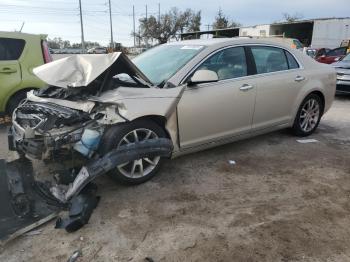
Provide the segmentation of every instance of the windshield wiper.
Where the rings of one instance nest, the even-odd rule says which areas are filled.
[[[163,88],[166,82],[166,80],[161,81],[157,86],[160,88]]]
[[[150,88],[154,86],[143,80],[143,79],[136,76],[133,76],[136,80],[140,82],[142,85],[150,87]]]

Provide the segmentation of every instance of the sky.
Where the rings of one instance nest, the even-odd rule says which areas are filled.
[[[148,9],[148,15],[158,15],[158,3],[162,14],[172,7],[176,7],[182,10],[189,8],[202,13],[202,24],[201,29],[207,29],[207,24],[212,24],[219,8],[232,20],[239,22],[245,26],[270,23],[281,20],[283,13],[301,13],[305,19],[329,17],[350,17],[350,0],[233,0],[222,0],[200,1],[178,0],[174,1],[166,0],[111,0],[112,9],[113,31],[114,42],[120,42],[125,46],[133,46],[133,40],[131,33],[133,29],[132,9],[135,5],[136,23],[136,29],[138,25],[138,19],[145,16],[146,4]],[[79,0],[0,0],[0,31],[10,31],[19,30],[24,21],[24,26],[22,32],[47,34],[49,38],[59,37],[72,42],[81,42],[79,10]],[[97,41],[104,45],[110,43],[110,29],[108,7],[108,0],[81,0],[82,4],[85,41]]]

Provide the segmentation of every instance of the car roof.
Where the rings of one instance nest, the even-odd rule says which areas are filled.
[[[186,40],[175,42],[168,43],[168,45],[194,45],[213,46],[217,45],[220,46],[224,45],[251,44],[259,44],[276,45],[284,47],[289,47],[288,45],[281,41],[274,41],[274,38],[267,38],[261,39],[246,37],[237,37],[233,38],[222,38],[202,39]]]
[[[43,34],[31,34],[19,32],[12,32],[4,31],[0,31],[0,37],[11,38],[24,39],[29,38],[33,38],[37,37],[44,40],[45,39],[47,38],[47,35]]]

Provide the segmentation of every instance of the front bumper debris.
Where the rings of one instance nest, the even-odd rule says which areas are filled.
[[[56,217],[62,204],[53,199],[52,206],[47,203],[48,199],[46,198],[40,193],[34,178],[32,165],[30,161],[25,159],[20,159],[7,163],[3,160],[0,160],[0,222],[0,245],[3,245],[16,237],[23,234],[32,229],[39,226]]]
[[[158,138],[125,145],[118,148],[97,159],[92,160],[80,169],[75,175],[67,170],[61,174],[60,179],[56,179],[56,185],[52,187],[51,183],[36,181],[31,163],[28,159],[22,158],[6,164],[4,160],[0,160],[0,222],[0,241],[7,241],[28,231],[56,217],[59,211],[64,210],[70,211],[67,218],[59,218],[56,222],[56,228],[63,228],[68,232],[76,231],[87,223],[93,211],[96,207],[100,198],[96,196],[97,188],[92,181],[97,177],[104,174],[123,163],[133,161],[141,158],[158,156],[165,157],[170,157],[173,147],[171,140],[164,138]]]
[[[156,139],[151,139],[121,146],[117,149],[111,151],[104,156],[89,163],[85,166],[82,167],[75,179],[69,186],[67,190],[62,190],[62,188],[57,186],[52,188],[51,189],[52,194],[63,203],[65,203],[70,200],[80,192],[86,185],[97,177],[108,172],[121,164],[143,158],[148,157],[160,156],[163,157],[170,157],[173,147],[173,145],[170,139],[162,138],[158,138]]]

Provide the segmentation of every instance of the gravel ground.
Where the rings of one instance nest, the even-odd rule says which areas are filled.
[[[324,117],[318,130],[311,138],[318,139],[317,143],[301,144],[285,130],[167,161],[153,180],[135,187],[128,187],[115,184],[106,176],[97,180],[101,201],[87,225],[77,232],[69,234],[64,231],[54,229],[54,221],[40,227],[40,234],[32,236],[23,236],[11,242],[0,251],[0,261],[65,261],[76,250],[81,250],[83,255],[78,261],[145,261],[146,256],[156,261],[341,261],[350,261],[350,150],[350,97],[337,97],[333,107]],[[0,158],[12,157],[6,150],[6,131],[2,129],[0,137],[1,149]],[[228,160],[235,160],[237,165],[230,165]]]

